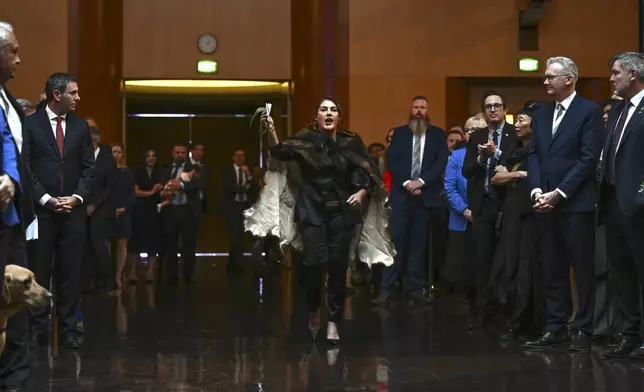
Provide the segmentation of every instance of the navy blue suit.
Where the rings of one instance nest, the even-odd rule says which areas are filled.
[[[441,206],[443,201],[441,195],[443,187],[442,177],[448,157],[448,152],[444,130],[431,125],[427,128],[422,160],[420,178],[425,182],[419,197],[412,196],[403,186],[406,181],[411,180],[413,143],[414,135],[410,128],[406,125],[395,129],[393,138],[387,152],[388,167],[392,176],[391,195],[392,216],[390,229],[397,254],[394,264],[383,271],[382,293],[387,294],[392,292],[399,277],[402,266],[406,263],[409,276],[409,286],[406,290],[413,294],[419,293],[426,285],[427,279],[426,266],[431,215],[433,210]]]
[[[619,311],[618,324],[619,333],[631,339],[642,339],[640,300],[639,290],[644,281],[644,98],[634,110],[630,119],[625,125],[613,162],[609,162],[610,156],[608,152],[615,136],[615,129],[625,104],[623,101],[615,104],[608,116],[607,127],[608,133],[604,147],[603,160],[598,172],[601,185],[600,210],[605,223],[607,252],[611,270],[610,277],[616,300],[615,304]],[[615,180],[614,184],[609,184],[605,175],[607,166],[614,164]]]
[[[595,211],[597,199],[596,169],[605,133],[601,108],[577,94],[570,103],[554,135],[552,134],[555,102],[541,106],[535,113],[532,120],[533,132],[533,141],[527,160],[529,182],[532,189],[539,188],[545,193],[559,189],[567,196],[553,210],[537,215],[542,250],[548,318],[544,331],[554,333],[565,327],[571,314],[570,269],[572,265],[578,290],[579,309],[572,327],[587,334],[592,334],[594,305],[594,269]]]

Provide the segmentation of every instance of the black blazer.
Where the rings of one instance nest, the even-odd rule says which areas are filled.
[[[190,182],[183,182],[184,186],[183,192],[185,192],[188,204],[192,213],[196,217],[200,217],[202,212],[202,204],[199,196],[199,192],[202,188],[203,178],[200,176],[193,176]],[[171,176],[173,169],[173,164],[161,168],[160,177],[164,184],[171,180]],[[185,163],[182,171],[187,173],[196,169],[194,165],[188,160]],[[167,208],[161,211],[171,211]]]
[[[114,197],[112,197],[115,180],[116,170],[116,162],[111,152],[111,148],[101,143],[99,153],[95,162],[95,167],[94,176],[90,186],[90,191],[84,205],[95,205],[95,210],[92,216],[96,216],[106,218],[111,218],[115,217]]]
[[[63,150],[64,154],[61,158],[57,145],[54,132],[44,107],[43,109],[26,118],[24,132],[24,143],[27,147],[29,163],[34,190],[34,202],[39,218],[53,217],[55,213],[47,208],[41,206],[39,201],[46,194],[55,197],[78,195],[85,200],[89,193],[95,168],[95,162],[92,142],[87,122],[71,112],[67,114],[65,139]],[[77,213],[83,209],[77,208],[71,213]],[[63,186],[62,193],[60,183],[63,175]]]
[[[467,179],[467,191],[469,207],[474,216],[478,215],[482,204],[485,193],[485,180],[487,172],[487,167],[478,163],[478,145],[487,143],[489,139],[490,129],[488,128],[478,130],[472,134],[468,143],[462,171],[463,176]],[[500,157],[499,162],[503,162],[515,147],[517,142],[516,134],[513,126],[505,122],[502,130],[500,147],[502,152]],[[504,187],[493,186],[495,192],[499,197],[500,201],[503,197]],[[495,174],[490,173],[490,178]]]
[[[298,153],[298,148],[291,144],[280,142],[269,150],[271,158],[283,161],[296,161],[301,172],[302,183],[295,206],[295,221],[300,224],[319,226],[324,223],[325,205],[326,201],[340,201],[342,216],[346,224],[351,225],[362,223],[362,217],[360,209],[349,206],[346,202],[350,196],[361,189],[373,191],[374,182],[364,168],[354,165],[346,156],[347,152],[340,152],[338,146],[357,145],[363,151],[355,151],[351,149],[350,153],[361,155],[368,158],[368,152],[358,135],[349,132],[341,131],[336,133],[336,140],[334,141],[321,132],[306,130],[294,137],[313,144],[316,156],[315,165]]]
[[[442,205],[441,193],[443,189],[443,182],[442,178],[449,155],[448,149],[445,140],[445,134],[444,130],[430,124],[426,131],[425,142],[420,177],[425,183],[421,191],[421,198],[426,208],[436,208]],[[403,187],[404,181],[411,180],[412,154],[414,134],[407,124],[396,128],[390,145],[387,151],[387,165],[392,177],[391,196],[392,208],[405,208],[412,197]]]
[[[201,183],[202,187],[201,191],[202,197],[201,204],[201,208],[203,213],[208,213],[208,206],[210,199],[210,185],[212,181],[212,172],[209,166],[202,164],[204,163],[199,163],[195,165],[195,170],[201,178]]]
[[[221,179],[222,183],[220,201],[220,210],[222,214],[226,215],[229,213],[236,213],[237,209],[235,206],[235,198],[238,193],[245,193],[249,204],[253,204],[257,195],[258,187],[257,179],[253,178],[247,178],[246,186],[240,188],[237,184],[237,175],[234,164],[231,163],[226,165],[221,174]]]
[[[594,212],[597,204],[597,192],[596,173],[599,155],[605,138],[602,110],[599,106],[577,94],[572,101],[561,122],[556,133],[552,136],[552,126],[555,110],[555,102],[542,105],[536,111],[532,119],[533,139],[527,160],[528,178],[532,189],[539,188],[545,193],[559,188],[568,197],[556,207],[563,212]]]
[[[618,204],[623,212],[629,216],[639,214],[644,211],[644,100],[642,100],[624,129],[621,141],[615,157],[615,190]],[[615,126],[624,107],[624,102],[620,101],[614,105],[608,115],[607,128],[607,135],[604,145],[603,161],[607,159],[607,154],[613,138]],[[599,167],[599,180],[603,189],[605,185],[605,161]],[[603,204],[600,199],[600,209]]]
[[[26,145],[24,141],[24,126],[23,129],[23,139],[22,154],[19,153],[18,147],[16,144],[16,154],[19,158],[18,167],[21,184],[21,192],[16,191],[15,199],[17,203],[17,209],[20,214],[20,219],[23,231],[33,222],[35,215],[33,205],[33,195],[31,178],[31,174],[29,170],[28,158],[28,154],[25,149]],[[25,121],[25,117],[21,107],[5,86],[0,86],[6,93],[10,103],[17,112],[23,125]],[[2,152],[0,150],[0,162],[2,162],[1,157]]]

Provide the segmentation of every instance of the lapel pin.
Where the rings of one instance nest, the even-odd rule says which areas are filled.
[[[640,195],[644,194],[644,182],[643,182],[641,183],[640,184],[638,190],[638,195]]]

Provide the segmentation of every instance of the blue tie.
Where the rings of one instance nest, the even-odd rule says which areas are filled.
[[[20,176],[18,170],[18,166],[17,156],[12,134],[8,122],[7,117],[4,111],[0,109],[1,114],[0,119],[0,129],[2,132],[3,156],[2,161],[2,172],[7,174],[13,181],[16,185],[16,193],[20,192]],[[2,211],[2,220],[5,225],[10,227],[19,224],[20,220],[13,200],[6,210]],[[10,110],[8,106],[6,110]]]

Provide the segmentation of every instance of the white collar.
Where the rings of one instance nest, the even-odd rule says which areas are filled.
[[[576,91],[572,91],[574,92],[566,98],[564,100],[560,102],[556,102],[555,108],[556,107],[560,104],[564,107],[564,111],[567,111],[571,104],[573,100],[576,95]]]
[[[46,105],[46,112],[50,121],[52,121],[59,117],[62,117],[65,121],[66,119],[67,114],[60,115],[60,116],[54,113],[49,107],[49,105]]]

